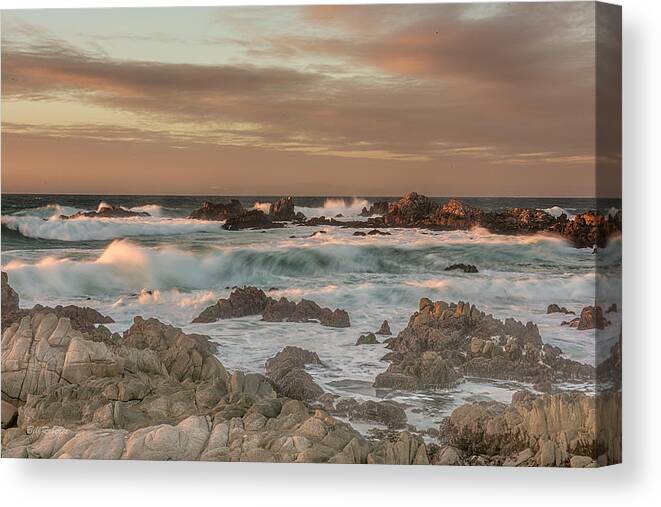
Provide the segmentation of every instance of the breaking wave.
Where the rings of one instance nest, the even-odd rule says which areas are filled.
[[[221,228],[221,224],[217,222],[205,222],[185,219],[150,217],[116,218],[90,218],[84,217],[66,220],[51,217],[49,220],[32,216],[7,215],[2,217],[2,225],[29,238],[68,241],[108,240],[127,237],[177,235],[198,232],[218,232]]]
[[[443,287],[439,281],[450,278],[466,287],[492,286],[498,280],[510,280],[517,270],[529,270],[532,265],[545,272],[529,275],[539,279],[540,290],[544,290],[543,281],[554,269],[558,276],[564,276],[564,268],[559,268],[564,252],[559,250],[538,249],[535,245],[510,245],[483,247],[463,247],[438,245],[415,249],[381,244],[377,245],[330,244],[313,247],[278,249],[238,248],[193,252],[172,247],[150,248],[138,245],[128,240],[115,240],[93,261],[62,259],[47,257],[33,264],[13,261],[4,266],[20,294],[35,296],[46,294],[66,295],[125,294],[129,291],[138,292],[144,288],[163,290],[177,288],[185,290],[216,289],[236,285],[253,285],[265,287],[298,285],[297,280],[318,280],[339,277],[366,281],[395,276],[416,281],[429,280],[428,288]],[[475,275],[443,271],[450,264],[461,260],[479,265],[480,273]],[[584,276],[578,272],[569,276]],[[529,276],[522,271],[519,276]],[[501,285],[500,292],[508,286]]]
[[[363,207],[369,207],[370,203],[364,199],[354,198],[349,201],[339,198],[328,198],[322,207],[302,207],[296,206],[296,211],[300,211],[308,217],[316,217],[320,216],[333,217],[341,213],[344,217],[358,217]]]

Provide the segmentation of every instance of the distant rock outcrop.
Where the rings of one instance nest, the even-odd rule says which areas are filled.
[[[271,204],[269,210],[269,216],[276,221],[291,221],[295,219],[296,215],[293,197],[289,196],[290,197],[284,197]]]
[[[310,322],[317,321],[327,327],[350,327],[350,319],[348,313],[341,309],[332,310],[320,306],[313,301],[304,299],[297,303],[284,298],[277,300],[273,299],[260,289],[253,287],[236,288],[227,299],[219,299],[215,304],[208,307],[194,319],[192,323],[203,323],[214,322],[218,320],[253,315],[262,315],[262,320],[272,322]]]
[[[224,221],[231,217],[238,215],[244,212],[245,210],[241,202],[233,198],[229,203],[212,203],[208,201],[205,201],[200,208],[191,213],[188,218],[201,220],[214,221]]]

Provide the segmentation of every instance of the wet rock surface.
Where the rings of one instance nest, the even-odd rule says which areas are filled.
[[[260,210],[254,209],[252,210],[245,210],[238,214],[228,217],[222,227],[227,230],[232,231],[247,229],[264,229],[281,228],[285,226],[283,223],[274,221],[271,217]]]
[[[284,197],[271,204],[269,210],[269,216],[276,221],[292,221],[297,218],[294,203],[293,197],[290,196]]]
[[[269,322],[318,322],[325,326],[342,328],[350,326],[350,319],[348,313],[341,309],[332,310],[320,306],[313,301],[304,299],[297,303],[284,298],[277,300],[269,296],[263,291],[254,287],[236,288],[228,298],[219,299],[217,303],[207,308],[194,319],[192,323],[205,323],[214,322],[221,319],[235,318],[253,315],[262,315],[262,320]]]
[[[386,346],[393,351],[385,357],[391,362],[387,370],[376,377],[374,387],[402,390],[413,390],[451,387],[463,376],[510,380],[540,384],[544,382],[586,381],[594,379],[594,367],[565,358],[559,348],[543,343],[537,326],[530,322],[525,324],[510,318],[503,321],[493,318],[469,303],[448,303],[441,301],[435,302],[424,297],[420,302],[420,310],[412,315],[406,328]]]
[[[610,321],[605,319],[601,306],[594,306],[584,307],[581,312],[580,316],[570,321],[565,321],[560,325],[567,325],[570,327],[580,330],[599,329],[603,329],[610,325]]]
[[[465,273],[477,273],[479,272],[476,266],[468,264],[460,263],[456,263],[458,264],[453,264],[445,268],[445,271],[462,271]]]
[[[68,220],[82,218],[121,218],[144,217],[150,217],[149,213],[142,211],[131,211],[120,206],[116,206],[107,204],[104,204],[99,206],[97,210],[93,211],[79,212],[69,216],[60,214],[59,219],[64,220]]]
[[[366,345],[372,345],[381,343],[377,340],[377,339],[375,334],[370,332],[360,336],[356,342],[355,346]]]
[[[241,202],[235,199],[231,199],[228,203],[212,203],[208,201],[205,201],[200,208],[191,213],[188,218],[201,220],[214,221],[224,221],[231,217],[236,216],[244,212],[245,210]]]

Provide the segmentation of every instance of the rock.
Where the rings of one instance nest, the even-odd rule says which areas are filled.
[[[618,308],[616,303],[612,303],[608,308],[605,313],[607,314],[610,313],[616,313],[618,312]]]
[[[620,212],[613,216],[611,215],[606,216],[590,211],[575,216],[573,220],[560,220],[549,229],[553,232],[557,232],[570,242],[574,246],[578,248],[592,248],[595,246],[599,248],[604,248],[607,244],[609,238],[620,233],[622,229],[622,217]]]
[[[6,272],[1,272],[1,303],[2,325],[3,332],[7,325],[9,325],[14,319],[14,314],[19,311],[19,296],[9,284],[8,280],[8,276]]]
[[[355,231],[353,234],[353,236],[358,236],[362,237],[366,236],[366,233],[362,231]]]
[[[386,438],[378,442],[371,448],[366,461],[371,464],[393,464],[404,465],[415,464],[424,465],[429,464],[426,446],[422,438],[407,431],[402,431],[388,438]]]
[[[570,460],[570,468],[584,468],[588,467],[596,462],[590,456],[580,456],[572,456]]]
[[[234,318],[261,314],[264,321],[273,322],[308,322],[319,321],[322,325],[330,327],[350,327],[350,321],[348,313],[341,309],[332,310],[328,308],[323,308],[313,301],[303,299],[298,304],[283,298],[276,300],[268,296],[261,290],[254,287],[245,287],[233,291],[227,299],[219,299],[217,303],[207,308],[194,319],[192,323],[203,323],[214,322],[220,319]]]
[[[430,464],[434,465],[447,466],[458,466],[463,465],[463,460],[460,451],[456,448],[452,446],[448,445],[444,445],[436,451],[433,455],[431,459]]]
[[[387,320],[384,320],[378,331],[375,333],[378,335],[384,335],[388,336],[393,334],[392,333],[389,324]]]
[[[392,234],[386,231],[381,231],[377,229],[374,229],[367,232],[367,235],[371,236],[378,235],[385,236],[389,236]]]
[[[471,455],[500,456],[518,453],[516,459],[504,462],[511,465],[522,464],[530,460],[533,452],[536,464],[540,466],[566,466],[569,462],[571,455],[584,453],[597,454],[595,398],[577,392],[548,395],[534,395],[525,391],[514,394],[510,405],[494,402],[481,402],[464,405],[454,410],[441,428],[441,434],[450,444]]]
[[[438,206],[426,196],[418,194],[414,192],[410,192],[395,203],[390,203],[387,212],[384,216],[385,223],[389,226],[414,225],[427,218],[435,211]]]
[[[347,418],[353,421],[374,422],[385,425],[388,429],[401,429],[406,427],[407,420],[406,413],[402,404],[390,400],[376,401],[370,400],[362,401],[358,401],[353,398],[339,398],[326,392],[319,400],[323,403],[324,408],[332,415]]]
[[[296,217],[294,202],[293,197],[289,196],[290,197],[284,197],[271,204],[269,210],[269,216],[276,221],[293,221]]]
[[[595,329],[603,329],[611,323],[604,318],[602,310],[600,306],[594,306],[592,307],[584,307],[582,310],[577,322],[572,321],[569,325],[572,327],[576,327],[580,330]]]
[[[572,314],[576,314],[574,313],[576,312],[570,311],[565,307],[560,307],[559,305],[555,304],[550,304],[547,308],[546,314],[550,314],[555,313]]]
[[[400,361],[393,362],[384,373],[377,375],[373,387],[395,389],[414,390],[440,388],[448,388],[455,385],[457,376],[452,367],[443,359],[439,353],[432,351],[428,351],[419,356],[412,354],[405,355]]]
[[[363,207],[361,211],[360,216],[367,217],[378,215],[384,215],[388,212],[388,208],[390,203],[386,201],[378,201],[374,203],[368,208]]]
[[[239,214],[228,217],[222,227],[227,230],[232,231],[247,229],[262,229],[281,228],[285,226],[282,223],[273,221],[273,219],[262,211],[257,209],[250,210],[245,210]]]
[[[375,334],[370,332],[364,335],[361,335],[358,339],[355,345],[357,346],[362,345],[368,345],[379,344],[378,340],[376,338]]]
[[[6,429],[12,427],[16,421],[18,411],[16,406],[3,399],[1,402],[1,408],[0,412],[1,418],[1,423],[2,429]]]
[[[193,320],[193,323],[203,323],[214,322],[220,319],[225,319],[241,317],[253,315],[258,315],[264,312],[268,304],[274,301],[261,290],[254,287],[245,287],[234,290],[227,299],[219,299],[216,304],[212,305],[204,310],[200,315]]]
[[[459,264],[453,264],[449,266],[444,269],[446,271],[460,270],[466,273],[478,273],[478,269],[473,265],[461,263],[457,263]]]
[[[311,377],[304,369],[307,364],[322,364],[317,354],[295,346],[286,346],[272,358],[268,359],[265,365],[266,375],[273,382],[276,392],[281,396],[307,401],[315,400],[323,394],[323,389],[316,384]]]
[[[65,317],[70,320],[72,327],[86,333],[92,333],[96,328],[96,324],[106,324],[116,322],[110,317],[102,314],[93,308],[85,307],[80,307],[73,305],[63,306],[59,305],[53,308],[43,306],[38,304],[28,311],[30,314],[35,313],[53,313],[61,317]]]
[[[335,215],[335,218],[342,218],[345,216],[341,213],[339,213]]]
[[[398,389],[420,389],[430,385],[427,365],[422,356],[428,352],[435,352],[439,357],[433,362],[439,366],[433,375],[439,375],[443,382],[430,382],[438,387],[451,386],[461,375],[521,381],[541,385],[549,381],[594,380],[594,367],[563,358],[561,350],[543,343],[537,326],[530,322],[525,324],[513,319],[498,320],[484,313],[469,303],[462,302],[449,304],[443,301],[433,302],[427,298],[421,298],[419,306],[420,310],[412,315],[406,328],[395,338],[389,341],[387,347],[393,351],[386,359],[392,362],[385,372],[377,377],[376,387],[386,387]],[[427,380],[421,380],[421,376],[427,376]]]
[[[228,203],[213,203],[205,201],[200,208],[192,212],[187,218],[194,219],[212,221],[224,221],[232,217],[242,214],[245,210],[242,204],[237,199],[233,199]]]
[[[148,212],[132,211],[119,206],[110,205],[102,202],[95,211],[82,212],[82,211],[69,216],[64,215],[60,215],[58,219],[65,220],[83,218],[119,218],[142,217],[150,216]]]

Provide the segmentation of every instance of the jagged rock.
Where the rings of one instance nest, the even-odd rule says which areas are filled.
[[[597,452],[595,399],[578,392],[549,395],[536,395],[523,391],[514,394],[510,405],[494,402],[484,402],[467,404],[455,409],[441,427],[441,434],[450,444],[471,455],[482,455],[493,458],[497,456],[514,456],[504,462],[511,465],[522,464],[531,459],[539,466],[567,466],[572,455],[595,456]]]
[[[367,232],[367,235],[371,236],[378,235],[385,236],[389,236],[392,234],[386,231],[382,231],[377,229],[374,229]]]
[[[8,280],[8,276],[6,272],[1,272],[1,303],[2,325],[2,329],[14,320],[14,316],[19,310],[19,296],[9,284]]]
[[[316,400],[321,404],[324,409],[334,416],[347,418],[353,421],[373,422],[385,425],[388,429],[400,429],[406,427],[407,420],[406,413],[402,404],[390,400],[376,401],[371,400],[359,401],[353,398],[342,398],[336,395],[329,393],[325,393]]]
[[[464,272],[465,273],[477,273],[479,272],[477,268],[473,265],[461,263],[457,263],[459,264],[453,264],[445,268],[444,270],[447,271],[459,270]]]
[[[224,221],[231,217],[239,215],[245,211],[243,205],[237,199],[233,199],[228,203],[213,203],[205,201],[200,208],[192,212],[187,218],[194,219],[212,221]]]
[[[410,354],[404,355],[399,361],[391,363],[386,372],[377,375],[373,387],[403,390],[418,390],[423,389],[446,388],[454,386],[458,377],[454,370],[447,361],[443,359],[439,353],[432,351],[426,351],[420,355]]]
[[[293,197],[289,196],[290,197],[284,197],[271,204],[269,210],[269,216],[276,221],[293,221],[296,217],[296,215]]]
[[[262,211],[257,209],[253,209],[251,210],[245,210],[238,214],[234,215],[228,217],[222,227],[227,230],[232,231],[247,229],[262,229],[281,228],[285,226],[282,223],[273,221],[273,219]]]
[[[357,236],[364,237],[366,236],[366,233],[362,231],[355,231],[353,234],[353,236]]]
[[[120,206],[116,206],[103,203],[95,211],[79,212],[69,216],[64,215],[60,215],[58,219],[65,220],[83,218],[119,218],[142,217],[147,217],[151,214],[141,211],[131,211]]]
[[[602,310],[600,306],[595,306],[593,307],[584,307],[581,312],[580,317],[567,321],[562,322],[561,325],[566,325],[577,328],[578,330],[599,329],[603,329],[611,324],[608,320],[604,318]]]
[[[1,402],[1,408],[0,412],[1,416],[1,425],[2,429],[7,429],[15,424],[18,413],[18,411],[16,406],[3,399]]]
[[[332,310],[328,308],[323,308],[313,301],[303,299],[299,303],[295,303],[283,297],[277,300],[270,297],[263,291],[254,287],[236,288],[228,298],[219,300],[201,312],[199,316],[194,319],[192,323],[205,323],[214,322],[220,319],[234,318],[261,314],[264,321],[273,322],[308,322],[319,321],[322,325],[330,327],[350,327],[350,319],[348,313],[341,309]]]
[[[546,314],[550,314],[555,313],[572,314],[576,314],[574,313],[576,312],[570,311],[565,307],[560,307],[559,305],[555,304],[550,304],[547,308]]]
[[[411,464],[422,465],[430,464],[427,453],[427,448],[422,438],[407,431],[403,431],[377,442],[371,448],[366,461],[371,464],[390,464],[407,465]]]
[[[220,319],[227,319],[261,314],[266,308],[268,304],[274,300],[266,295],[263,291],[254,287],[236,288],[227,299],[219,299],[215,304],[208,307],[197,317],[193,321],[193,323],[205,323],[214,322]]]
[[[618,308],[616,303],[612,303],[608,308],[605,313],[607,314],[610,313],[616,313],[618,312]]]
[[[591,211],[574,216],[574,220],[561,220],[549,229],[560,234],[577,248],[591,248],[595,246],[601,248],[605,247],[610,237],[619,233],[622,229],[622,222],[621,211],[612,217],[611,215],[605,216]]]
[[[451,386],[456,379],[462,375],[522,381],[540,385],[546,381],[590,380],[594,379],[594,368],[562,357],[562,350],[543,343],[537,326],[530,322],[525,325],[513,319],[498,320],[467,303],[462,302],[449,304],[443,301],[433,302],[427,298],[421,298],[419,306],[420,310],[412,315],[406,328],[386,346],[394,352],[384,358],[392,362],[387,370],[376,378],[375,386],[407,390],[424,388],[434,385],[438,387]],[[433,360],[438,366],[437,374],[447,371],[447,376],[441,375],[442,382],[421,381],[420,376],[430,377],[422,366],[428,364],[422,359],[426,352],[435,352],[439,356]]]
[[[387,320],[384,320],[378,331],[375,333],[378,335],[384,335],[388,336],[393,334],[392,333],[389,324]]]
[[[370,206],[369,209],[367,207],[363,207],[361,211],[360,216],[367,217],[378,215],[384,215],[388,212],[388,208],[390,203],[386,201],[377,201]]]
[[[427,218],[430,214],[434,212],[438,206],[426,196],[413,192],[408,193],[395,203],[388,204],[388,210],[384,217],[385,224],[390,226],[409,225],[413,225]]]
[[[378,340],[376,338],[375,334],[370,332],[364,335],[361,335],[358,339],[355,345],[357,346],[362,345],[368,345],[379,344]]]
[[[304,369],[307,364],[322,364],[317,354],[295,346],[286,346],[272,358],[268,359],[265,365],[266,375],[273,383],[278,395],[306,401],[314,400],[323,394],[323,389],[315,383],[311,376]]]
[[[461,452],[455,447],[448,445],[444,445],[431,453],[430,464],[444,466],[456,466],[463,465],[464,461]]]

